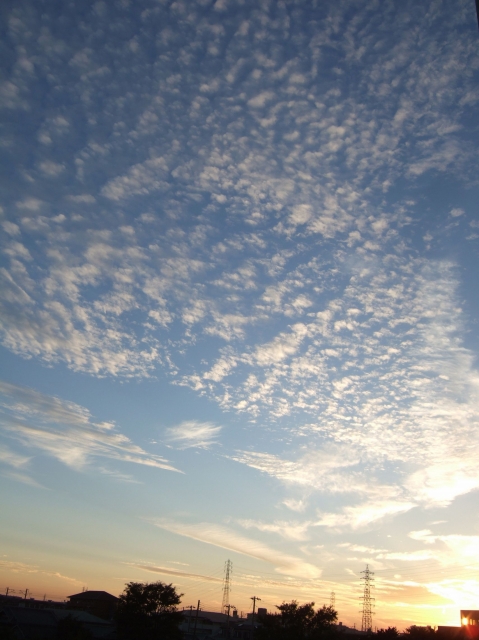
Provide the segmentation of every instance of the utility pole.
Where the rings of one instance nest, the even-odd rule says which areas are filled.
[[[232,566],[233,568],[232,562],[228,559],[225,565],[225,575],[223,585],[222,610],[223,611],[229,604],[229,599],[231,588],[231,584]]]
[[[478,28],[479,26],[479,0],[476,0],[476,11],[478,22]]]
[[[195,618],[194,631],[194,638],[196,638],[196,633],[197,625],[198,615],[200,608],[200,600],[198,600],[198,601]]]
[[[6,589],[6,591],[5,595],[8,596],[10,589],[8,586]]]
[[[186,607],[190,609],[190,614],[188,620],[188,625],[187,632],[189,635],[191,621],[192,615],[193,605],[190,605],[190,607]]]
[[[375,598],[371,597],[371,588],[375,585],[372,585],[375,579],[371,577],[375,574],[369,570],[369,566],[366,564],[366,569],[360,573],[364,575],[361,579],[364,584],[363,596],[359,599],[362,600],[362,618],[361,631],[367,632],[372,630],[372,610]]]
[[[253,597],[249,598],[253,600],[253,604],[252,623],[252,637],[254,637],[254,623],[255,611],[256,601],[261,601],[260,597],[254,596]]]
[[[334,609],[336,605],[336,599],[335,592],[333,591],[331,591],[330,600],[330,608],[332,608]]]
[[[28,592],[29,592],[29,589],[27,588],[24,593],[24,599],[26,600]]]
[[[232,609],[236,610],[236,608],[234,605],[228,604],[224,606],[227,610],[227,638],[231,637],[230,636],[230,609]]]

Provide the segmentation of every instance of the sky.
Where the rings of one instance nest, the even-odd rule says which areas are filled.
[[[479,608],[479,471],[476,458],[479,423],[478,319],[479,225],[479,37],[473,0],[173,0],[54,1],[6,0],[1,3],[1,203],[0,328],[0,588],[58,600],[89,587],[119,595],[128,581],[171,581],[183,595],[181,605],[220,611],[225,560],[233,561],[231,603],[246,614],[255,595],[269,611],[286,599],[328,605],[333,591],[341,622],[361,626],[361,573],[368,565],[375,575],[373,626],[459,623],[459,608]]]

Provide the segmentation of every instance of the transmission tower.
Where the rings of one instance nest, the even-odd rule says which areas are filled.
[[[360,578],[364,585],[363,595],[360,599],[362,602],[362,618],[361,631],[366,632],[371,631],[372,627],[372,610],[375,598],[371,597],[371,589],[373,586],[374,578],[371,577],[375,574],[369,570],[369,566],[366,564],[366,569],[360,573],[364,575]]]
[[[225,564],[225,575],[223,585],[222,610],[221,608],[222,613],[225,608],[230,604],[229,599],[231,588],[231,580],[233,564],[229,559]]]
[[[334,591],[331,591],[330,598],[330,607],[334,609],[336,605],[336,596]]]

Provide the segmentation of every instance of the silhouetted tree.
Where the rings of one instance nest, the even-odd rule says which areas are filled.
[[[405,629],[404,636],[410,640],[434,640],[436,635],[436,631],[432,627],[428,626],[425,627],[413,625]]]
[[[266,615],[261,618],[262,627],[257,630],[255,637],[259,640],[325,640],[336,637],[337,633],[336,623],[337,613],[332,607],[324,606],[316,611],[314,609],[314,602],[299,605],[294,599],[292,602],[277,606],[279,613]]]
[[[176,640],[182,637],[179,627],[183,614],[177,611],[177,607],[180,603],[182,594],[178,594],[172,584],[165,584],[161,582],[145,583],[130,582],[126,586],[118,605],[117,614],[118,634],[121,640]]]
[[[378,629],[376,633],[378,637],[382,640],[395,640],[399,637],[399,633],[396,627],[388,627],[387,629],[381,628],[383,629]]]

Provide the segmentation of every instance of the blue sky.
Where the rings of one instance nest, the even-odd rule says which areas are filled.
[[[256,594],[269,610],[284,599],[328,601],[333,589],[342,621],[359,622],[359,573],[368,563],[376,573],[376,624],[458,623],[458,608],[477,606],[478,488],[476,443],[479,423],[478,331],[478,163],[479,45],[474,3],[470,0],[279,2],[234,0],[38,3],[26,1],[2,3],[2,112],[0,465],[3,525],[0,586],[62,597],[86,587],[120,593],[126,580],[172,580],[184,594],[183,603],[219,609],[224,561],[234,561],[232,603],[245,612]]]

